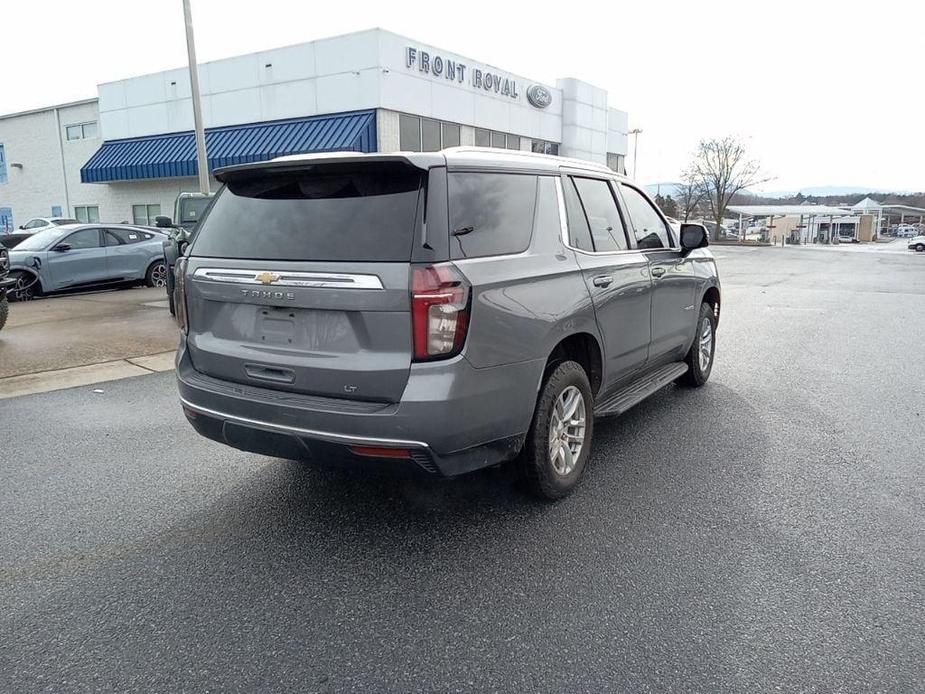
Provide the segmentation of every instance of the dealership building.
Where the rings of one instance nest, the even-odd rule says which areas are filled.
[[[365,152],[426,151],[457,145],[476,145],[556,154],[599,162],[622,172],[627,146],[627,113],[609,106],[607,91],[575,78],[558,79],[554,87],[381,29],[376,29],[200,64],[199,73],[209,169],[292,154],[348,150]],[[98,85],[96,98],[0,116],[0,232],[18,227],[33,217],[64,216],[86,221],[152,223],[158,214],[171,215],[178,192],[198,190],[189,71],[185,67]]]

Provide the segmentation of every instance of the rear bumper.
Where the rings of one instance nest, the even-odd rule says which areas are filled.
[[[511,459],[521,448],[532,417],[544,362],[534,361],[488,369],[476,369],[462,357],[442,362],[413,365],[402,400],[393,404],[374,403],[300,395],[211,378],[195,371],[183,344],[177,355],[177,375],[181,401],[189,422],[202,435],[240,449],[284,458],[349,461],[363,466],[378,456],[354,455],[352,447],[399,449],[409,452],[401,459],[382,456],[381,461],[396,468],[410,467],[445,476],[454,476]]]

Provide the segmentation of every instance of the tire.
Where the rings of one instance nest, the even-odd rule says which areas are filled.
[[[145,277],[145,284],[149,287],[166,287],[167,279],[167,265],[165,259],[158,259],[151,263],[147,270]]]
[[[6,323],[9,311],[9,304],[8,300],[5,295],[0,301],[0,329],[2,329]]]
[[[715,357],[716,343],[716,316],[711,305],[705,302],[700,307],[694,341],[684,360],[689,370],[675,381],[679,384],[691,387],[699,387],[705,384],[710,375]],[[704,343],[709,335],[709,344]],[[708,352],[704,351],[704,347],[708,347]]]
[[[16,284],[12,289],[8,290],[8,296],[11,301],[30,301],[41,294],[41,285],[38,279],[29,273],[20,271],[12,271],[9,276],[17,280]]]
[[[925,251],[925,244],[920,243],[915,246],[915,251],[920,252],[921,252]]]
[[[579,364],[573,361],[565,361],[556,366],[548,375],[540,392],[529,432],[518,462],[529,492],[541,498],[551,500],[562,498],[571,492],[577,484],[585,468],[593,440],[593,398],[587,374]],[[556,423],[566,407],[574,409],[570,421],[577,421],[580,417],[582,423],[562,428]],[[564,440],[569,435],[581,438],[580,442]],[[560,435],[558,448],[552,445],[557,441],[556,432]],[[555,452],[555,457],[550,453],[551,447]],[[577,394],[579,401],[574,400]]]

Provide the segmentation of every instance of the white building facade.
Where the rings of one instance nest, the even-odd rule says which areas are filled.
[[[371,30],[200,64],[200,83],[210,171],[220,166],[302,152],[347,150],[364,151],[434,150],[455,145],[477,145],[552,153],[604,163],[622,172],[627,148],[627,113],[609,106],[607,91],[577,79],[564,77],[551,86],[381,29]],[[88,221],[152,223],[157,214],[171,215],[178,192],[197,190],[191,91],[186,67],[98,85],[98,98],[0,117],[0,231],[18,226],[34,216],[69,216]]]

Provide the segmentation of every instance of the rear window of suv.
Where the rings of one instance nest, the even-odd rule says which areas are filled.
[[[537,194],[537,176],[525,174],[493,173],[451,173],[448,178],[449,206],[452,258],[456,259],[520,253],[528,248],[532,234]]]
[[[406,261],[410,259],[424,172],[402,164],[380,164],[350,169],[331,165],[307,170],[281,172],[264,170],[231,174],[201,223],[191,250],[192,256],[268,260],[372,261]]]

